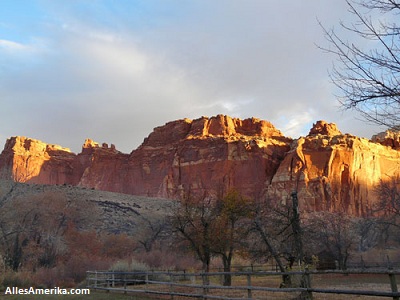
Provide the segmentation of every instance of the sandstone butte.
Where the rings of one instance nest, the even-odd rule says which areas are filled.
[[[178,199],[189,192],[193,195],[211,194],[215,196],[233,187],[249,197],[264,197],[283,202],[288,200],[292,191],[297,190],[301,210],[343,210],[354,215],[369,215],[377,198],[373,190],[380,181],[400,176],[400,135],[393,132],[380,133],[369,140],[340,132],[335,125],[320,121],[316,122],[307,136],[293,139],[286,137],[269,122],[253,118],[244,120],[219,115],[211,118],[204,117],[194,120],[185,119],[171,122],[156,128],[137,149],[128,154],[120,153],[113,145],[99,144],[87,138],[79,154],[72,153],[69,149],[24,137],[13,137],[8,139],[0,156],[0,173],[2,177],[21,182],[44,184],[66,184],[102,190],[138,195]]]

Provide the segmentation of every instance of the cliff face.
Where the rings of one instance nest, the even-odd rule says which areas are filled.
[[[291,139],[285,137],[270,123],[256,119],[241,120],[219,115],[212,118],[202,118],[192,121],[187,119],[168,123],[164,126],[155,129],[139,148],[131,153],[129,169],[134,171],[131,173],[128,193],[160,196],[169,198],[179,196],[184,192],[199,194],[208,191],[214,194],[225,191],[230,188],[235,187],[248,196],[257,197],[265,189],[265,185],[270,182],[285,154],[289,149]]]
[[[203,117],[194,121],[187,119],[175,121],[156,128],[145,140],[141,146],[130,154],[124,154],[105,144],[100,145],[89,139],[85,141],[80,154],[75,154],[59,146],[49,145],[39,141],[22,137],[9,138],[0,157],[0,166],[4,176],[11,177],[16,181],[46,184],[73,184],[97,189],[131,194],[172,198],[179,198],[188,192],[198,195],[206,191],[212,194],[220,193],[234,187],[251,197],[257,197],[261,195],[272,178],[289,147],[292,140],[283,136],[271,123],[253,118],[245,120],[220,115],[210,118]]]
[[[318,130],[322,122],[317,122],[307,137],[301,137],[293,143],[291,149],[286,155],[273,179],[268,191],[269,197],[278,197],[281,201],[285,201],[292,190],[297,190],[300,201],[300,207],[304,210],[326,210],[333,211],[342,210],[355,215],[365,215],[371,213],[372,205],[376,200],[374,189],[381,179],[400,176],[400,152],[392,148],[347,134],[342,134],[336,128],[330,131]]]
[[[35,140],[23,137],[15,137],[7,140],[3,151],[0,156],[0,173],[2,177],[11,178],[19,182],[29,182],[55,184],[62,182],[71,183],[72,174],[74,173],[74,160],[75,156],[69,149],[56,145],[51,145]]]
[[[398,151],[398,136],[393,133],[380,134],[372,141],[341,133],[335,125],[320,121],[315,123],[308,136],[294,140],[285,137],[271,123],[254,118],[242,120],[220,115],[210,118],[203,117],[195,120],[185,119],[171,122],[157,128],[148,136],[140,147],[129,154],[124,154],[116,150],[114,145],[99,144],[87,139],[78,155],[65,148],[22,137],[9,138],[0,157],[0,174],[17,181],[47,184],[69,184],[104,190],[130,194],[171,198],[180,198],[185,193],[200,195],[206,191],[210,194],[222,193],[230,188],[235,188],[247,196],[254,197],[266,196],[279,201],[286,201],[293,190],[297,190],[301,209],[306,210],[344,210],[356,215],[368,214],[375,199],[374,187],[380,180],[400,175],[400,155]]]

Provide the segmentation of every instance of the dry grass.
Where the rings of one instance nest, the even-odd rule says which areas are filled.
[[[330,274],[312,275],[312,288],[328,289],[380,291],[391,292],[388,275],[378,275],[362,274],[352,275]],[[155,291],[159,291],[170,292],[172,289],[174,292],[187,293],[202,294],[202,288],[173,286],[157,284],[151,284],[146,287],[146,285],[142,285],[128,286],[128,289],[143,290],[147,289]],[[283,288],[282,291],[252,291],[252,299],[295,299],[301,292],[285,292]],[[388,299],[387,297],[368,296],[313,293],[313,299],[325,299],[329,300],[346,299],[369,299],[373,300]],[[252,277],[252,286],[278,288],[281,282],[281,277],[277,275],[273,276],[262,276]],[[209,289],[208,294],[211,295],[235,298],[248,298],[248,293],[247,289],[235,290],[231,290],[223,289]],[[233,276],[232,286],[247,287],[247,276]],[[222,280],[221,276],[215,276],[210,278],[210,285],[221,285]],[[196,280],[190,279],[178,282],[184,284],[193,284],[202,285],[200,277]],[[181,296],[174,296],[174,299],[195,299]],[[162,299],[166,297],[158,296],[158,298]],[[293,282],[297,281],[294,277]]]
[[[93,218],[96,218],[96,230],[113,233],[126,233],[130,235],[136,235],[140,229],[147,225],[147,219],[154,222],[164,218],[170,214],[174,201],[160,198],[153,198],[123,194],[102,191],[86,188],[67,185],[45,185],[22,183],[17,183],[6,180],[0,180],[0,202],[9,200],[15,197],[26,197],[48,192],[53,193],[59,193],[64,195],[71,200],[87,201],[91,203],[95,203],[99,210],[99,215],[94,213]],[[84,228],[88,230],[93,228]]]
[[[388,275],[372,274],[354,274],[350,275],[334,274],[327,274],[325,275],[313,275],[312,286],[315,288],[351,290],[360,290],[379,291],[390,292],[391,290],[390,283]],[[376,299],[374,300],[383,299],[391,299],[387,297],[367,296],[346,295],[324,294],[320,294],[314,293],[314,299],[361,299]]]

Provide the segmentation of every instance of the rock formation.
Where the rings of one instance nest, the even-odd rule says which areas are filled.
[[[73,167],[75,155],[69,149],[56,145],[50,145],[37,140],[21,137],[14,137],[7,140],[3,151],[0,156],[0,175],[3,177],[11,178],[19,182],[33,182],[53,184],[57,184],[61,182],[65,182],[70,183],[70,178],[74,171]]]
[[[282,201],[288,199],[290,192],[297,189],[301,209],[308,211],[318,210],[343,211],[356,215],[367,215],[372,213],[372,206],[376,199],[374,188],[380,181],[400,175],[400,152],[389,147],[347,134],[341,134],[333,124],[329,124],[319,121],[313,126],[308,136],[300,138],[293,142],[291,149],[286,155],[274,177],[268,190],[269,197],[277,197]]]
[[[187,119],[168,123],[155,129],[138,149],[132,152],[130,159],[130,182],[127,186],[131,188],[125,192],[136,194],[153,195],[170,198],[182,195],[182,191],[201,194],[205,191],[213,193],[223,192],[230,188],[235,187],[247,195],[254,197],[259,196],[266,183],[270,182],[285,154],[289,149],[291,139],[285,137],[269,122],[254,119],[241,120],[219,115],[212,118],[203,117],[192,121]]]
[[[204,117],[194,120],[185,119],[171,122],[154,129],[139,148],[127,154],[117,151],[114,145],[99,144],[87,138],[80,154],[75,154],[65,148],[22,137],[9,138],[0,157],[0,175],[17,181],[47,184],[68,184],[121,193],[177,199],[188,193],[195,195],[222,193],[231,188],[235,188],[249,197],[269,197],[277,201],[287,201],[291,192],[297,190],[301,210],[343,210],[356,215],[368,215],[376,198],[374,187],[380,180],[400,175],[400,155],[398,151],[399,139],[397,135],[387,133],[376,136],[372,141],[341,133],[334,125],[318,120],[307,136],[295,140],[285,137],[271,123],[254,118],[243,120],[220,115],[210,118]]]
[[[398,150],[400,149],[400,131],[396,130],[388,130],[386,131],[372,136],[372,141]]]

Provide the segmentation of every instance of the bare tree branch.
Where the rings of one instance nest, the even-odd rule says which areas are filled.
[[[329,75],[332,81],[339,90],[338,99],[344,109],[353,109],[361,113],[365,120],[372,123],[397,128],[400,123],[400,27],[396,22],[388,23],[391,15],[395,21],[400,11],[400,3],[393,0],[376,0],[352,1],[348,0],[349,13],[355,16],[357,21],[350,25],[340,22],[341,28],[354,36],[356,40],[360,38],[367,42],[371,49],[365,49],[360,46],[346,40],[333,29],[327,29],[319,22],[330,47],[319,47],[325,51],[334,55],[338,59]],[[372,16],[377,15],[381,17],[374,20]]]

